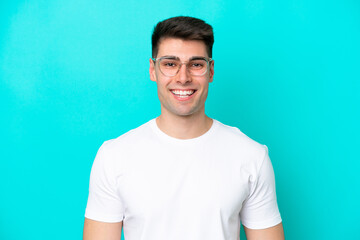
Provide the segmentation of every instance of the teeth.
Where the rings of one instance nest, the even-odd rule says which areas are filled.
[[[188,90],[184,91],[178,90],[172,90],[171,92],[175,94],[181,96],[179,97],[184,96],[188,96],[194,93],[194,90]]]

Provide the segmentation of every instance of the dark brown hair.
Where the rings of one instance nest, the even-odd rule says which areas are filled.
[[[156,57],[158,52],[158,48],[160,43],[162,39],[169,37],[170,38],[179,38],[185,40],[199,40],[204,42],[206,46],[209,57],[212,57],[212,48],[214,41],[213,30],[212,26],[206,23],[202,20],[197,18],[189,17],[179,16],[164,20],[158,23],[155,27],[153,31],[152,38],[152,57]]]

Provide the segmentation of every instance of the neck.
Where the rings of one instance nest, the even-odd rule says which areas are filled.
[[[207,116],[202,111],[202,114],[195,114],[187,116],[181,116],[169,114],[162,113],[156,120],[157,125],[161,131],[172,137],[180,139],[189,139],[198,137],[202,135],[208,131],[212,127],[213,120]]]

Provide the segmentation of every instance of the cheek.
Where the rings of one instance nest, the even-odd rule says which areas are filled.
[[[160,76],[158,73],[156,76],[157,82],[156,80],[157,86],[159,91],[166,91],[168,90],[168,86],[171,81],[171,79],[169,79],[163,76]]]
[[[205,84],[204,82],[202,96],[204,102],[207,97],[208,93],[208,89],[209,85],[207,81]]]
[[[202,87],[204,92],[207,92],[208,91],[209,83],[209,79],[204,79],[201,83]]]
[[[157,90],[159,98],[164,98],[166,95],[168,91],[166,86],[164,82],[160,81],[157,81]]]

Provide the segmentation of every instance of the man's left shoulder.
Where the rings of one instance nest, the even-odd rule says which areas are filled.
[[[218,127],[217,135],[216,137],[216,141],[220,142],[230,148],[233,148],[243,152],[249,155],[254,155],[262,157],[266,154],[268,150],[266,146],[254,140],[242,132],[239,128],[227,125],[220,122],[216,120],[214,120]]]

